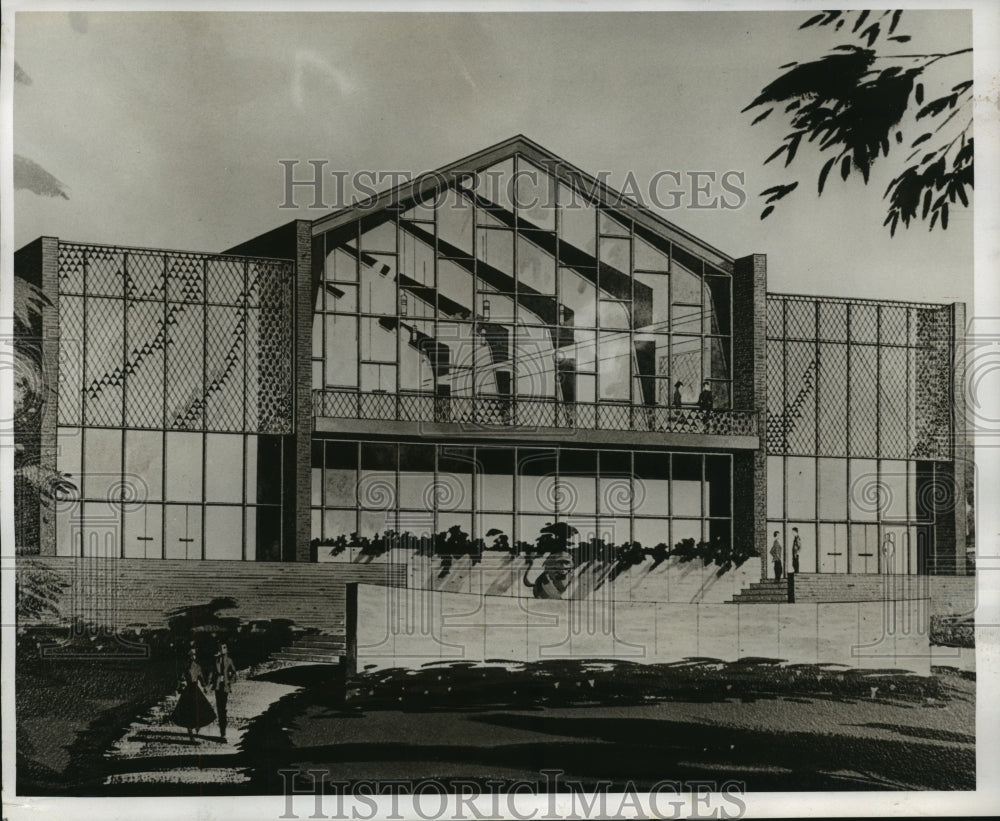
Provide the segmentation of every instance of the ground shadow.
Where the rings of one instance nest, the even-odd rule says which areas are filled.
[[[931,728],[917,727],[892,724],[869,722],[870,723],[852,724],[848,726],[886,730],[910,737],[957,743],[976,744],[975,736],[964,733]]]

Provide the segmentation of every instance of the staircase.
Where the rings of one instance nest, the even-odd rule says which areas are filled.
[[[789,593],[787,579],[782,580],[767,580],[753,583],[732,598],[729,603],[751,604],[756,603],[789,603]]]
[[[272,655],[273,659],[284,661],[314,663],[339,664],[342,658],[346,653],[346,640],[344,636],[328,635],[308,635],[295,640],[292,645]]]

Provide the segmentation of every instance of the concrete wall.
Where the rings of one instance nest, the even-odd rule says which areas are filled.
[[[657,566],[648,556],[644,562],[628,569],[611,580],[612,565],[590,565],[574,568],[570,585],[563,595],[564,599],[589,598],[606,588],[616,601],[710,602],[726,602],[751,583],[759,580],[760,565],[755,558],[719,576],[715,565],[705,566],[700,559],[684,562],[671,558]],[[532,588],[524,583],[525,572],[530,583],[542,572],[544,557],[529,564],[523,556],[516,557],[500,552],[484,552],[480,563],[474,564],[468,556],[456,559],[444,575],[441,558],[421,556],[411,551],[394,550],[391,554],[392,561],[408,564],[407,587],[460,593],[533,598]],[[330,548],[319,547],[320,564],[357,562],[367,560],[358,550],[347,549],[337,557],[329,557]],[[374,561],[386,561],[383,556]]]
[[[691,657],[708,657],[728,661],[749,657],[779,658],[790,663],[832,663],[854,668],[908,670],[925,676],[931,672],[926,601],[789,604],[689,604],[633,601],[610,604],[594,599],[574,601],[547,601],[359,585],[358,670],[367,666],[416,668],[431,662],[506,660],[522,662],[549,659],[617,659],[645,663],[675,662]]]

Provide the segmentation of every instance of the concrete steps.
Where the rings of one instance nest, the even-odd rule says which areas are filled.
[[[276,653],[271,657],[277,660],[299,662],[338,664],[346,653],[346,638],[342,636],[328,635],[313,635],[302,637],[294,641],[292,645]]]
[[[745,604],[756,603],[789,603],[788,585],[785,580],[767,580],[752,583],[728,602]]]

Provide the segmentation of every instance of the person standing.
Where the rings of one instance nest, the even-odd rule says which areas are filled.
[[[702,389],[699,395],[698,402],[698,406],[702,412],[702,424],[705,430],[711,432],[711,424],[713,420],[711,414],[714,404],[710,383],[707,380],[702,383]]]
[[[188,652],[188,663],[182,674],[183,691],[171,716],[172,721],[179,726],[187,728],[189,743],[200,744],[195,737],[195,732],[215,720],[216,715],[202,690],[207,685],[202,668],[197,661],[197,651],[193,646]]]
[[[679,409],[682,405],[681,387],[683,386],[683,381],[677,381],[674,386],[674,390],[672,400],[672,406]]]
[[[774,568],[775,580],[781,580],[783,569],[782,559],[783,555],[782,546],[779,538],[779,531],[774,531],[774,540],[770,552]]]
[[[792,530],[793,534],[792,555],[792,559],[793,573],[799,573],[799,556],[801,549],[801,539],[797,528],[793,526]]]
[[[711,389],[710,384],[707,380],[702,383],[702,389],[698,401],[698,405],[700,409],[707,412],[712,410],[714,405],[713,395]]]
[[[215,657],[215,666],[212,678],[212,685],[215,695],[220,731],[220,737],[222,741],[226,741],[228,696],[231,692],[231,685],[236,676],[236,669],[228,654],[227,643],[221,642]]]

